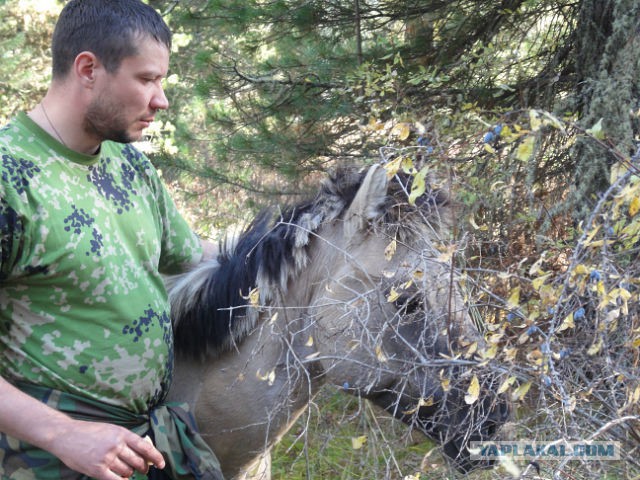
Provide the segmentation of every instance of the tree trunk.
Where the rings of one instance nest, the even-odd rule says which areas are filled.
[[[586,131],[601,119],[605,137],[603,143],[589,137],[581,137],[573,150],[575,165],[574,187],[569,203],[580,219],[589,212],[596,196],[608,187],[610,166],[618,160],[616,153],[628,158],[634,153],[633,139],[638,133],[638,103],[640,67],[639,47],[640,3],[636,0],[583,0],[576,30],[575,68],[578,74],[575,111],[582,112],[581,125]]]

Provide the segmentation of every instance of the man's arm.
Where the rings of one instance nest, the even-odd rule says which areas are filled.
[[[164,468],[165,463],[161,453],[149,442],[125,428],[105,423],[81,421],[73,418],[46,405],[16,388],[0,376],[0,431],[36,446],[51,453],[72,469],[100,480],[121,480],[132,475],[135,470],[146,474],[150,462],[159,468]]]

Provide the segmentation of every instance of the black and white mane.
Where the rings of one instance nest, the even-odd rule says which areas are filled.
[[[275,292],[286,293],[288,283],[296,278],[307,264],[310,240],[322,224],[340,219],[351,204],[367,172],[347,166],[334,171],[322,184],[315,198],[283,209],[270,208],[261,212],[239,236],[235,242],[223,245],[217,259],[202,264],[188,274],[169,280],[175,336],[175,347],[178,354],[199,358],[217,355],[232,348],[254,328],[258,318],[257,309],[249,307],[249,293],[258,291],[260,305],[265,305],[274,299]],[[423,225],[432,220],[434,225],[448,225],[448,195],[441,190],[434,191],[420,197],[416,205],[410,206],[407,201],[413,177],[409,175],[396,174],[389,185],[386,199],[371,206],[381,211],[373,212],[380,219],[379,226],[394,230],[393,234],[401,238],[414,234],[413,225]]]

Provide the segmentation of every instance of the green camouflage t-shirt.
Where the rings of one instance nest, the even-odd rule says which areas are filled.
[[[177,273],[201,258],[200,242],[177,211],[149,160],[131,145],[104,142],[97,156],[82,155],[59,144],[25,114],[20,115],[0,132],[0,375],[12,381],[24,381],[85,396],[142,414],[160,400],[170,384],[173,358],[173,343],[168,301],[160,273]]]

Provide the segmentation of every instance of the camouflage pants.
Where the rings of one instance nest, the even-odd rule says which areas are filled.
[[[163,455],[167,464],[164,470],[150,472],[149,478],[155,480],[167,479],[178,480],[224,480],[216,457],[197,432],[193,418],[186,404],[176,403],[165,404],[153,408],[148,415],[138,415],[123,409],[81,397],[31,385],[17,385],[20,389],[58,410],[62,411],[79,420],[98,421],[120,425],[142,435],[148,434],[153,438],[155,446]],[[87,477],[70,469],[54,456],[25,442],[20,441],[0,432],[0,474],[2,479],[23,480],[83,480]],[[140,480],[146,477],[136,473],[131,479]]]

